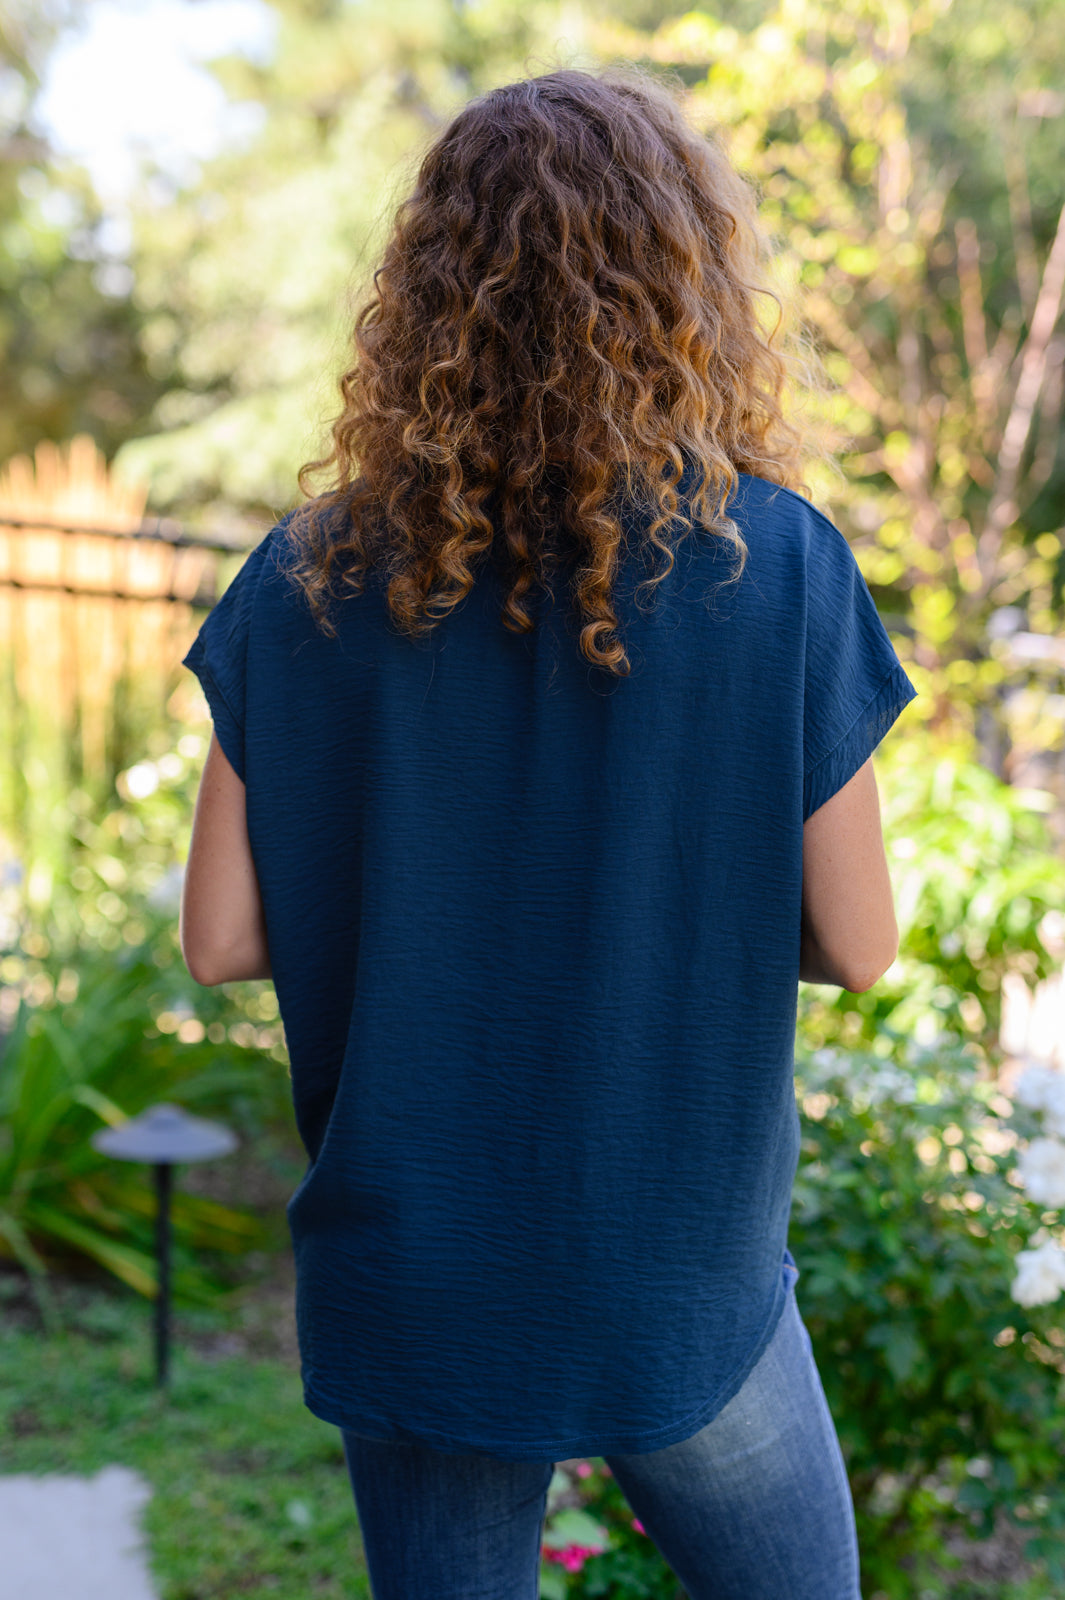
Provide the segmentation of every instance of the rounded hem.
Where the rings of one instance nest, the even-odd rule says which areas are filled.
[[[385,1443],[419,1444],[447,1453],[484,1454],[504,1460],[524,1461],[563,1460],[587,1457],[649,1453],[687,1440],[713,1420],[737,1393],[771,1341],[784,1310],[791,1287],[781,1276],[772,1310],[750,1352],[708,1401],[679,1421],[649,1432],[595,1436],[587,1434],[561,1440],[537,1441],[527,1445],[481,1439],[464,1439],[432,1429],[417,1430],[393,1424],[390,1432],[381,1433],[382,1420],[357,1415],[320,1392],[311,1380],[303,1379],[304,1405],[319,1419],[337,1427]]]

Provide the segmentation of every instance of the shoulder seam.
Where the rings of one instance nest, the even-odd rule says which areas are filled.
[[[756,478],[753,474],[744,474],[752,481],[764,484],[774,495],[782,493],[798,504],[809,514],[837,534],[851,548],[850,541],[839,527],[811,501],[785,485],[773,483],[769,480]]]

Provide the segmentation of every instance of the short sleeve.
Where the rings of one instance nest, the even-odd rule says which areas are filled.
[[[207,700],[218,741],[235,772],[244,782],[245,774],[244,742],[248,649],[255,599],[265,565],[284,523],[279,523],[252,552],[204,621],[182,663],[197,676]]]
[[[804,692],[804,822],[857,773],[917,693],[902,667],[845,535],[825,519],[815,514],[807,554],[807,615]]]

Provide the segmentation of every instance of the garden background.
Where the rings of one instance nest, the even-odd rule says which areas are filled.
[[[0,1471],[89,1470],[113,1460],[140,1468],[156,1490],[145,1517],[156,1580],[165,1599],[368,1594],[337,1434],[300,1406],[283,1205],[303,1170],[289,1107],[284,1040],[271,984],[195,985],[177,949],[176,909],[198,775],[210,731],[205,704],[180,655],[246,552],[296,499],[295,472],[323,440],[355,305],[426,140],[474,93],[555,66],[633,60],[673,74],[696,124],[724,135],[734,160],[759,186],[781,297],[799,307],[815,378],[801,404],[840,465],[818,471],[814,497],[846,532],[919,698],[875,756],[901,939],[897,962],[863,995],[801,983],[795,1072],[804,1139],[791,1226],[801,1301],[843,1447],[858,1514],[865,1600],[1047,1600],[1065,1593],[1065,988],[1065,465],[1060,447],[1065,345],[1065,9],[1059,0],[741,1],[679,14],[657,0],[585,5],[529,0],[151,0],[3,1],[0,10],[0,839]],[[162,50],[174,6],[198,17],[193,53],[231,113],[221,145],[176,161],[130,142],[132,177],[119,200],[51,134],[41,107],[78,78],[62,51],[101,12],[127,33],[148,21]],[[175,1205],[177,1345],[170,1397],[153,1390],[147,1329],[155,1280],[149,1175],[96,1154],[90,1134],[164,1099],[227,1122],[242,1140],[237,1156],[181,1172]],[[557,1465],[545,1542],[542,1595],[675,1598],[680,1591],[598,1460]],[[219,12],[230,14],[225,51],[210,47]]]

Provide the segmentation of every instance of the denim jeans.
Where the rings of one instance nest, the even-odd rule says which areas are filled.
[[[861,1600],[854,1510],[840,1446],[794,1291],[798,1269],[784,1264],[789,1280],[785,1309],[772,1339],[741,1388],[712,1421],[689,1439],[652,1452],[604,1457],[633,1512],[691,1600]],[[537,1600],[547,1494],[555,1463],[508,1461],[481,1454],[443,1453],[426,1446],[370,1439],[342,1430],[374,1600]]]

